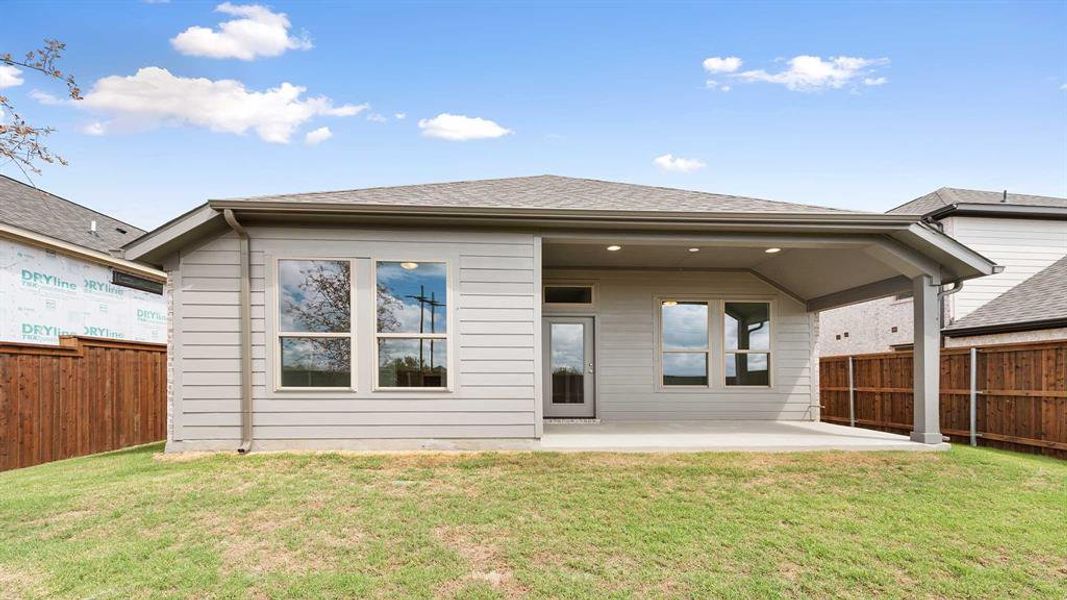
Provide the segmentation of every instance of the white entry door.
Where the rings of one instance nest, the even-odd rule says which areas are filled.
[[[594,322],[592,317],[546,317],[543,322],[544,374],[544,417],[549,418],[591,418],[595,416],[595,399]]]

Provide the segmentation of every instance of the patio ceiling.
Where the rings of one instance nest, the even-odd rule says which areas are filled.
[[[664,270],[737,270],[748,271],[808,305],[810,310],[821,310],[912,290],[910,279],[931,270],[939,272],[939,264],[884,236],[746,236],[674,238],[669,240],[621,235],[598,235],[582,239],[552,237],[550,233],[544,239],[542,249],[542,266],[546,269],[625,269]],[[615,252],[607,250],[609,244],[623,247]],[[779,252],[767,253],[768,248],[778,248]]]

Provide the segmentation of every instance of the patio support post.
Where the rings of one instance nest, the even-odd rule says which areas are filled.
[[[914,419],[911,437],[913,441],[929,444],[937,444],[942,442],[939,424],[940,321],[938,295],[939,287],[930,275],[921,275],[913,279],[914,319],[914,344],[913,359],[914,381],[913,385],[914,399]]]

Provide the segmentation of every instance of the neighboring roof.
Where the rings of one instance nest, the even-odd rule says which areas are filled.
[[[1057,208],[1067,209],[1067,198],[1008,193],[1006,203],[1004,192],[986,191],[943,187],[888,211],[891,214],[904,214],[927,215],[949,207],[967,204],[980,205],[1017,206]]]
[[[606,211],[720,213],[830,213],[849,212],[825,207],[702,192],[550,175],[373,188],[227,199],[227,201],[246,201],[259,203],[334,204],[458,208],[495,208]]]
[[[1067,326],[1067,255],[1048,267],[1022,282],[945,328],[945,333],[951,336],[969,335],[982,332],[1024,330]]]
[[[104,252],[118,248],[144,234],[143,230],[55,195],[33,187],[0,174],[0,222],[90,249]],[[96,234],[90,233],[90,223],[95,220],[97,225]]]

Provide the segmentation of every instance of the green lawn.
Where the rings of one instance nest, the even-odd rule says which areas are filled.
[[[690,454],[670,455],[520,453],[372,455],[308,454],[213,455],[174,458],[151,446],[0,474],[0,597],[138,598],[143,597],[689,597],[934,597],[938,598],[1067,597],[1067,462],[966,447],[941,453]]]

